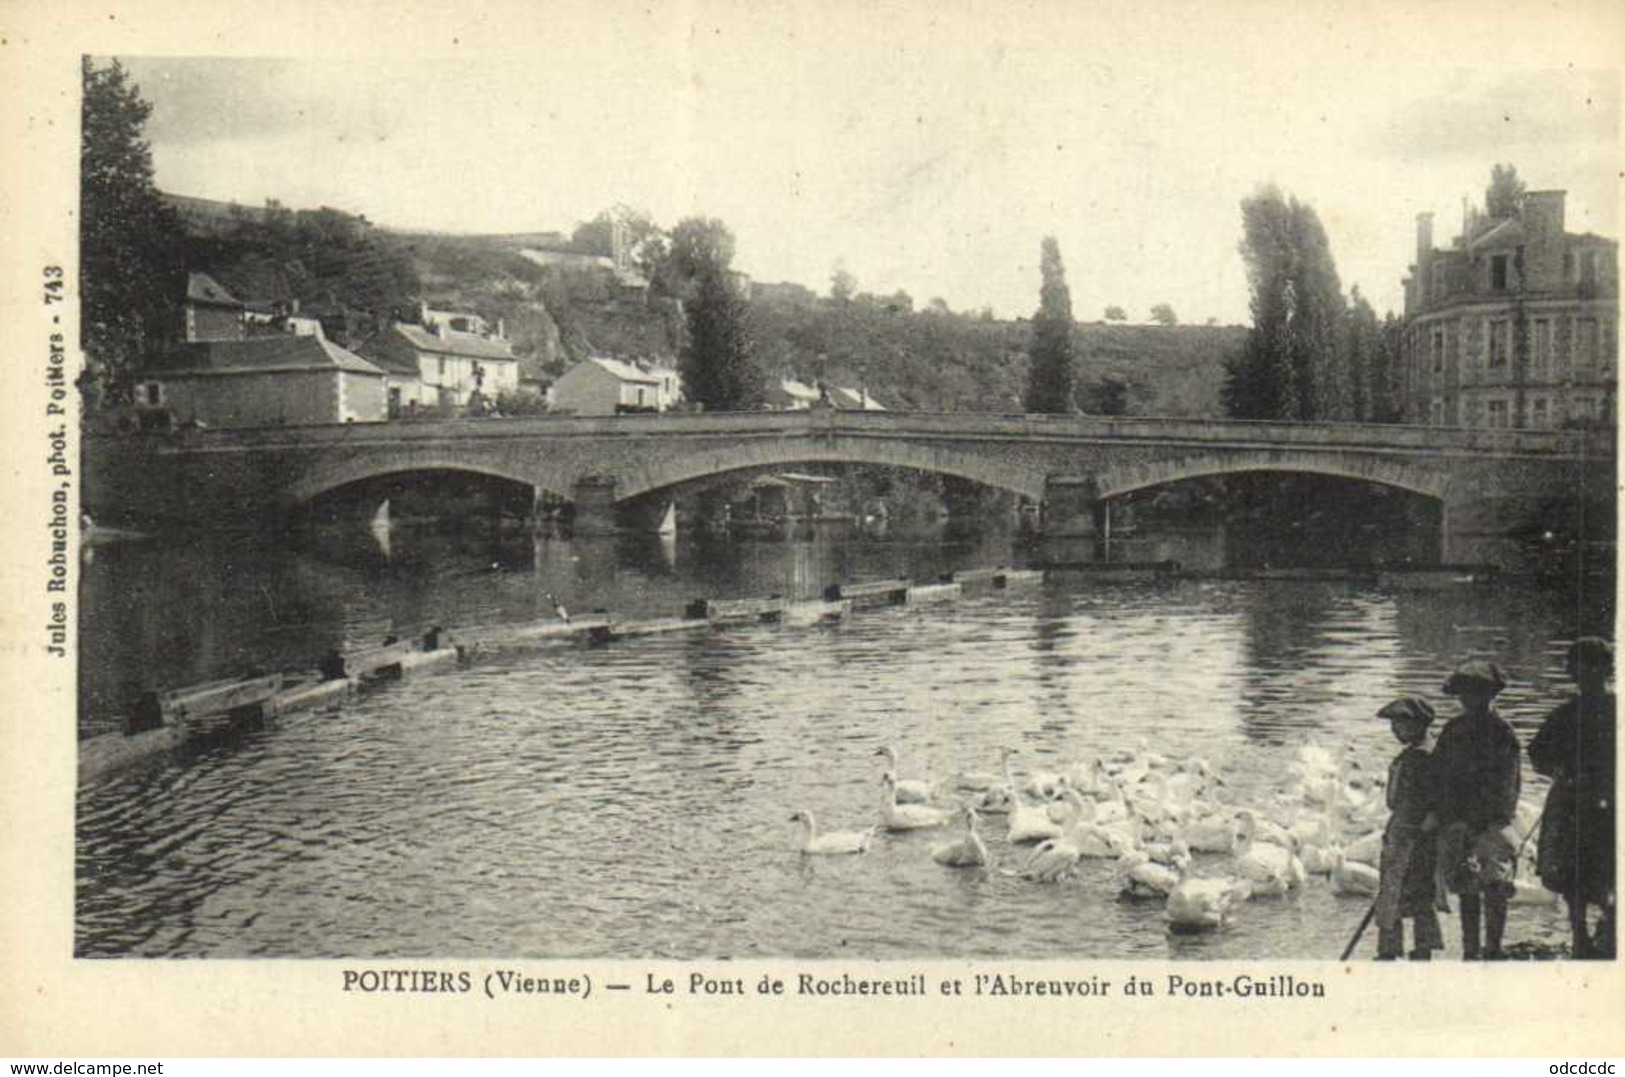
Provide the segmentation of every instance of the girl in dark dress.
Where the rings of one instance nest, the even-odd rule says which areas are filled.
[[[1588,636],[1572,643],[1567,656],[1567,671],[1579,688],[1578,695],[1551,712],[1527,749],[1533,769],[1554,779],[1542,816],[1537,870],[1544,885],[1563,896],[1568,906],[1575,958],[1612,958],[1615,953],[1615,697],[1606,685],[1613,672],[1612,647],[1604,640]],[[1602,911],[1595,932],[1588,930],[1587,910],[1593,904]]]

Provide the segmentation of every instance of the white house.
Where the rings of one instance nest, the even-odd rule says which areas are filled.
[[[670,408],[681,399],[680,380],[676,370],[669,367],[635,363],[603,357],[593,357],[574,365],[553,384],[550,395],[553,408],[583,416],[610,415],[631,412],[657,412]]]
[[[456,330],[441,321],[431,330],[422,326],[398,322],[363,347],[365,356],[390,373],[390,411],[411,410],[414,403],[421,407],[464,407],[477,389],[487,399],[519,389],[519,364],[508,341],[500,338]],[[412,371],[416,370],[417,384],[412,383]]]

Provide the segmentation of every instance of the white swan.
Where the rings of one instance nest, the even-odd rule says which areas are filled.
[[[1369,833],[1346,845],[1344,851],[1346,859],[1371,866],[1380,864],[1382,845],[1382,832],[1378,830]]]
[[[937,863],[950,867],[985,867],[990,861],[988,850],[977,829],[978,815],[975,809],[967,806],[963,810],[966,828],[963,836],[957,840],[938,843],[932,847],[931,855]]]
[[[1105,761],[1096,755],[1089,764],[1075,763],[1064,773],[1071,786],[1087,796],[1095,796],[1101,792],[1107,779]]]
[[[1193,851],[1212,853],[1228,853],[1232,851],[1235,840],[1235,822],[1233,813],[1220,810],[1204,816],[1188,819],[1174,834]]]
[[[1342,849],[1334,847],[1329,854],[1331,885],[1334,893],[1370,897],[1376,896],[1380,887],[1380,871],[1370,865],[1347,859]]]
[[[882,826],[891,830],[914,830],[944,825],[952,816],[950,811],[916,803],[900,804],[896,801],[894,776],[888,771],[883,777],[884,792],[880,810]]]
[[[1126,852],[1120,860],[1115,873],[1121,896],[1130,899],[1156,898],[1165,899],[1173,890],[1180,880],[1177,868],[1152,861],[1143,848]]]
[[[1190,862],[1188,858],[1177,867],[1177,882],[1169,893],[1165,907],[1165,915],[1173,931],[1184,932],[1209,930],[1222,926],[1235,906],[1251,896],[1251,886],[1245,879],[1225,878],[1199,878],[1190,874]]]
[[[916,803],[923,804],[931,801],[931,786],[929,782],[919,779],[908,779],[894,778],[897,802],[901,804]],[[891,746],[887,745],[876,750],[873,755],[885,757],[888,763],[888,771],[894,775],[900,772],[897,754]]]
[[[1303,866],[1292,851],[1285,847],[1256,840],[1257,820],[1252,812],[1244,810],[1237,815],[1238,828],[1235,837],[1235,864],[1238,875],[1250,882],[1253,896],[1281,896],[1302,885],[1306,875]]]
[[[1065,839],[1056,837],[1044,840],[1035,849],[1021,873],[1026,878],[1043,882],[1055,882],[1073,876],[1081,854],[1077,847]]]
[[[1012,844],[1022,844],[1060,837],[1063,829],[1060,824],[1051,819],[1046,808],[1026,805],[1022,800],[1011,770],[1011,758],[1015,753],[1013,749],[1007,747],[1002,751],[1007,790],[1011,791],[1011,802],[1008,814],[1008,825],[1007,840]]]
[[[793,822],[802,822],[804,829],[804,839],[800,850],[806,855],[834,855],[864,853],[877,829],[872,827],[865,830],[819,833],[813,812],[805,810],[794,813],[789,820]]]

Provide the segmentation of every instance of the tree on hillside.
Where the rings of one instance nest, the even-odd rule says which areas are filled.
[[[1041,246],[1041,267],[1042,281],[1039,307],[1032,320],[1029,349],[1030,365],[1024,401],[1025,410],[1030,413],[1071,413],[1074,409],[1075,378],[1072,335],[1074,327],[1070,295],[1057,242],[1053,237],[1045,237]]]
[[[1116,305],[1110,305],[1105,308],[1104,315],[1104,321],[1127,321],[1127,312],[1122,306]]]
[[[1178,324],[1178,318],[1170,304],[1163,303],[1152,306],[1149,319],[1163,326],[1173,326]]]
[[[679,364],[686,397],[711,411],[745,410],[761,406],[765,393],[765,379],[754,354],[748,323],[748,306],[729,271],[734,249],[732,233],[718,220],[691,218],[679,223],[672,233],[672,259],[693,282],[692,298],[686,303],[686,331]]]
[[[1342,349],[1344,303],[1325,231],[1312,207],[1284,195],[1271,185],[1242,201],[1244,236],[1240,249],[1247,267],[1254,325],[1242,350],[1229,358],[1223,395],[1227,411],[1233,418],[1312,420],[1349,417],[1349,395]]]
[[[1522,196],[1525,190],[1525,184],[1518,176],[1514,165],[1497,163],[1492,168],[1491,180],[1486,190],[1485,201],[1486,214],[1493,219],[1503,219],[1515,216]]]
[[[180,302],[185,282],[177,243],[180,221],[155,190],[150,146],[141,137],[151,109],[118,61],[98,69],[87,56],[82,62],[82,110],[80,244],[81,335],[87,365],[81,386],[92,404],[128,401],[144,357],[178,335]]]
[[[830,290],[830,298],[838,302],[846,302],[852,300],[856,292],[857,282],[855,277],[843,266],[838,266],[831,275]]]

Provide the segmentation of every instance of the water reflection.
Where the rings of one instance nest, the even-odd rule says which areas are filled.
[[[81,954],[344,956],[1155,956],[1335,956],[1359,912],[1320,887],[1293,901],[1254,905],[1232,933],[1170,943],[1154,910],[1116,903],[1107,863],[1091,863],[1066,887],[1039,887],[1003,872],[947,874],[928,857],[931,834],[891,835],[851,863],[808,863],[796,853],[788,814],[810,807],[827,826],[869,825],[881,794],[875,748],[892,743],[915,774],[996,769],[1001,746],[1019,747],[1019,772],[1145,743],[1162,753],[1203,756],[1227,775],[1234,803],[1268,801],[1297,745],[1309,738],[1382,767],[1393,749],[1373,710],[1402,691],[1437,696],[1443,671],[1467,655],[1492,654],[1513,676],[1502,707],[1526,736],[1562,689],[1562,645],[1601,626],[1608,599],[1554,594],[1526,581],[1483,587],[1386,590],[1358,583],[1114,578],[1080,571],[1035,588],[977,592],[942,606],[870,610],[821,628],[754,626],[499,656],[371,693],[332,713],[287,715],[83,789],[78,812],[76,947]],[[1025,550],[1000,536],[785,543],[463,534],[393,523],[387,552],[367,533],[302,552],[217,540],[111,547],[85,569],[82,726],[93,730],[142,686],[197,682],[244,665],[306,665],[327,646],[425,627],[550,617],[549,591],[573,609],[608,608],[627,616],[671,616],[697,595],[816,594],[834,580],[932,576],[960,567],[1019,562]],[[990,844],[1005,869],[1021,858],[990,824]],[[1539,914],[1518,912],[1514,933],[1547,930]]]

